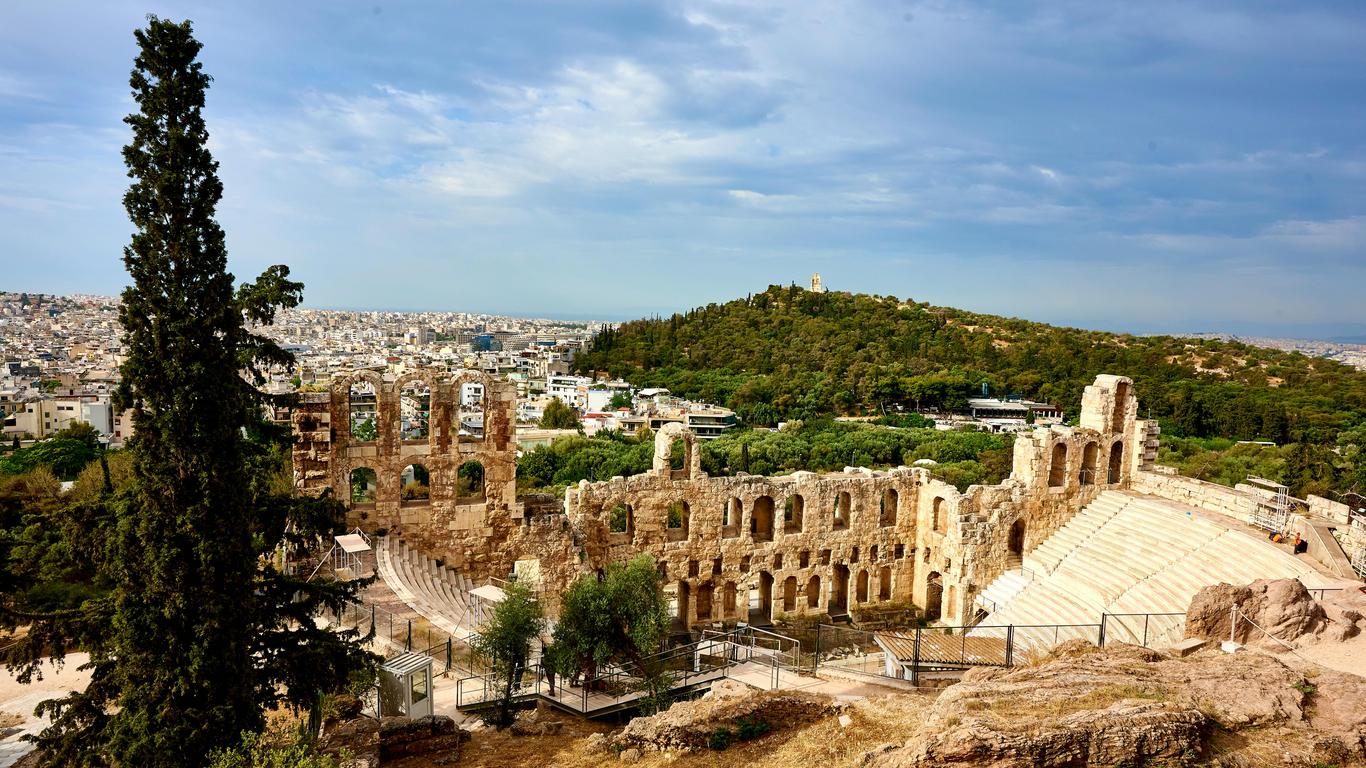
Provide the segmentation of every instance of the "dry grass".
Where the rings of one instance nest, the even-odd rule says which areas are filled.
[[[700,768],[765,765],[822,768],[853,765],[863,753],[885,743],[903,743],[925,719],[932,697],[920,695],[894,695],[857,703],[844,710],[854,722],[847,728],[840,728],[836,714],[795,730],[779,730],[755,740],[733,746],[722,752],[706,751],[688,754],[647,752],[635,765],[644,768]],[[514,737],[509,734],[487,731],[476,733],[472,741],[463,746],[459,764],[463,768],[526,768],[535,764],[561,768],[593,768],[617,762],[611,752],[588,752],[583,740],[592,733],[609,733],[614,727],[565,718],[565,728],[558,736]],[[436,763],[402,762],[400,768],[425,768]]]
[[[0,729],[19,726],[25,722],[25,718],[17,714],[5,711],[0,711]]]
[[[964,704],[965,710],[984,712],[992,716],[997,726],[1008,730],[1027,729],[1041,721],[1053,721],[1079,712],[1104,709],[1119,701],[1127,699],[1138,699],[1154,701],[1166,701],[1169,695],[1162,688],[1128,684],[1100,686],[1079,695],[1034,697],[1020,696],[990,700],[970,700]]]

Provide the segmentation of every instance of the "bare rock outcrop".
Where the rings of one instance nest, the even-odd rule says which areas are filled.
[[[828,696],[792,691],[759,691],[732,681],[724,681],[703,699],[679,702],[653,716],[635,718],[621,731],[612,737],[612,745],[619,750],[635,748],[642,750],[697,750],[709,748],[714,733],[720,729],[738,733],[747,727],[763,732],[801,725],[834,713],[833,700]]]
[[[1186,614],[1185,636],[1213,640],[1228,640],[1231,632],[1231,608],[1236,604],[1240,614],[1249,621],[1239,621],[1234,639],[1245,644],[1280,646],[1273,640],[1269,640],[1256,626],[1280,640],[1292,643],[1307,636],[1319,635],[1329,628],[1330,622],[1324,610],[1312,597],[1298,579],[1257,580],[1246,586],[1219,584],[1203,588],[1193,598]]]
[[[972,766],[976,768],[1070,768],[1074,766],[1191,766],[1211,763],[1210,734],[1245,731],[1274,744],[1284,765],[1347,764],[1366,758],[1366,707],[1361,695],[1366,679],[1326,672],[1311,681],[1268,654],[1207,654],[1184,659],[1130,646],[1111,646],[1101,650],[1078,640],[1064,645],[1038,665],[1007,670],[974,670],[940,696],[923,726],[899,748],[866,754],[864,764],[881,768],[928,768],[932,766]]]

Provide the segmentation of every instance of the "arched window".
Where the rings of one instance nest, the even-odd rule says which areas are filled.
[[[795,576],[788,576],[783,583],[783,612],[793,612],[796,607],[797,581]]]
[[[667,540],[672,542],[687,540],[689,533],[689,507],[685,501],[679,500],[671,503],[668,508],[666,521],[667,535]]]
[[[860,570],[857,577],[856,588],[856,602],[860,603],[864,603],[868,602],[869,596],[869,575],[867,570]]]
[[[371,442],[378,439],[378,401],[375,386],[368,380],[355,381],[350,387],[348,403],[350,431],[352,440],[358,442]]]
[[[1083,449],[1083,454],[1082,467],[1079,473],[1079,481],[1081,485],[1091,485],[1097,482],[1098,454],[1099,448],[1096,442],[1088,442]]]
[[[1123,433],[1128,403],[1129,383],[1120,381],[1116,386],[1114,403],[1112,408],[1111,433]]]
[[[695,608],[695,616],[697,621],[708,621],[712,619],[713,613],[713,586],[709,582],[698,586],[696,591]]]
[[[457,484],[456,488],[457,502],[461,504],[478,503],[486,500],[485,479],[485,470],[482,464],[471,459],[460,466],[457,472]]]
[[[794,494],[786,499],[784,511],[784,534],[800,533],[803,527],[804,509],[804,498],[799,494]]]
[[[374,504],[378,488],[378,479],[375,470],[363,467],[353,470],[350,474],[350,497],[353,505],[359,505]]]
[[[422,464],[410,464],[403,469],[400,475],[401,503],[426,503],[430,498],[430,476],[427,469]]]
[[[880,526],[885,527],[895,526],[898,512],[899,496],[895,488],[887,488],[883,493],[880,505],[879,522]]]
[[[1050,464],[1048,483],[1050,487],[1064,487],[1066,480],[1066,469],[1067,449],[1065,443],[1058,443],[1053,446]]]
[[[722,613],[723,617],[731,618],[735,616],[737,612],[737,586],[732,582],[725,582],[721,589],[722,599]]]
[[[1123,469],[1123,454],[1124,452],[1123,441],[1116,441],[1112,446],[1109,457],[1108,476],[1108,484],[1116,484],[1121,482]]]
[[[773,540],[774,522],[774,503],[771,497],[765,495],[757,498],[754,503],[751,514],[751,537],[756,542],[769,542]]]
[[[927,584],[925,614],[925,619],[929,621],[935,621],[941,618],[943,589],[941,576],[939,572],[930,572],[927,578]]]
[[[1018,519],[1011,527],[1008,540],[1008,553],[1016,558],[1022,557],[1024,550],[1026,527],[1026,523],[1024,519]]]
[[[820,603],[820,577],[814,574],[807,583],[806,588],[807,608],[818,608]]]
[[[455,421],[454,431],[457,436],[457,442],[483,442],[486,432],[487,411],[485,386],[481,383],[465,381],[460,383],[456,392],[457,402],[452,412]]]
[[[879,600],[886,601],[891,600],[892,596],[892,572],[890,566],[884,566],[879,569]]]
[[[851,515],[851,497],[850,493],[846,491],[838,494],[836,498],[832,527],[835,530],[843,530],[848,528]]]
[[[727,502],[723,511],[721,538],[731,538],[738,537],[740,532],[740,523],[742,516],[742,501],[736,497],[730,497]]]
[[[399,393],[399,434],[401,440],[417,442],[426,441],[429,437],[430,432],[431,394],[429,385],[422,381],[410,381],[403,385]]]
[[[933,500],[931,513],[932,513],[931,527],[934,532],[944,533],[947,531],[947,516],[944,509],[945,503],[945,498],[936,496]]]

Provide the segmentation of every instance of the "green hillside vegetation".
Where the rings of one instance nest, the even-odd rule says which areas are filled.
[[[662,318],[633,321],[597,335],[592,349],[576,360],[578,371],[624,377],[639,386],[667,387],[677,395],[727,405],[751,426],[832,414],[876,414],[895,405],[948,410],[960,408],[987,383],[992,394],[1013,394],[1054,403],[1075,419],[1084,387],[1102,372],[1133,377],[1144,417],[1158,418],[1167,437],[1269,440],[1294,449],[1280,476],[1295,488],[1351,488],[1360,473],[1329,449],[1345,431],[1366,423],[1366,374],[1333,361],[1224,341],[1121,334],[1066,328],[885,297],[834,292],[817,294],[795,287],[772,286],[763,293]],[[1299,471],[1304,461],[1328,464]],[[1220,453],[1218,461],[1239,459]]]
[[[947,432],[926,428],[902,429],[883,426],[838,422],[827,418],[787,425],[782,431],[743,429],[700,444],[702,468],[710,476],[726,476],[741,472],[769,475],[800,471],[838,471],[847,466],[886,467],[909,464],[919,459],[932,459],[938,464],[929,468],[938,476],[964,490],[970,484],[1000,482],[1010,471],[1012,436],[974,432]],[[599,481],[646,472],[652,467],[654,434],[631,435],[608,431],[593,437],[566,437],[526,453],[518,460],[518,481],[522,491],[558,491],[581,480]]]

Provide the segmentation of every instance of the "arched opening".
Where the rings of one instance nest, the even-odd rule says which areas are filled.
[[[456,489],[457,503],[464,504],[483,502],[486,498],[485,481],[485,470],[482,464],[477,461],[471,460],[458,467]]]
[[[679,580],[675,597],[677,601],[674,612],[674,616],[679,619],[685,621],[689,613],[691,593],[691,588],[688,582]]]
[[[774,583],[774,578],[771,573],[762,570],[759,575],[757,588],[750,593],[749,620],[754,623],[767,623],[771,621],[772,614]]]
[[[363,467],[353,470],[350,474],[350,497],[353,505],[369,505],[375,503],[378,486],[377,473],[372,469]]]
[[[671,542],[684,541],[689,537],[689,507],[685,501],[679,500],[671,503],[668,508],[666,524],[667,528],[667,540]]]
[[[362,380],[351,383],[348,402],[350,431],[352,440],[358,442],[371,442],[378,439],[378,401],[375,387],[373,382]]]
[[[869,547],[869,562],[875,562],[878,560],[879,548],[878,544],[874,544]]]
[[[879,600],[884,601],[889,601],[892,597],[892,572],[890,566],[884,566],[879,569]]]
[[[610,508],[608,521],[609,532],[615,534],[623,534],[634,535],[634,517],[631,505],[619,503]]]
[[[1026,528],[1025,519],[1019,519],[1012,524],[1009,532],[1007,566],[1012,569],[1021,567],[1024,549]]]
[[[936,496],[932,501],[931,518],[931,529],[936,532],[942,533],[946,532],[947,528],[946,517],[944,513],[944,508],[945,498]]]
[[[454,413],[456,421],[455,430],[458,442],[481,442],[485,439],[487,418],[485,386],[481,383],[465,381],[460,383],[457,394],[458,401]]]
[[[1093,485],[1097,480],[1096,474],[1097,472],[1099,446],[1094,442],[1088,442],[1083,449],[1082,467],[1079,473],[1079,481],[1081,485]]]
[[[848,528],[851,515],[851,497],[850,493],[846,491],[838,494],[836,498],[832,527],[835,530],[843,530]]]
[[[795,494],[787,498],[784,508],[784,524],[783,529],[785,534],[798,533],[802,532],[804,513],[804,498],[799,494]]]
[[[401,503],[426,503],[430,498],[430,475],[427,469],[421,464],[409,464],[400,473]]]
[[[426,441],[430,434],[431,391],[429,385],[422,381],[410,381],[403,385],[399,393],[399,440],[416,442]]]
[[[1064,487],[1066,479],[1066,469],[1067,449],[1065,443],[1058,443],[1053,446],[1050,464],[1048,486],[1053,487]]]
[[[736,585],[732,582],[726,582],[723,586],[721,591],[722,597],[722,609],[723,617],[728,618],[732,618],[736,616],[737,607],[736,603],[737,593]]]
[[[814,609],[819,607],[820,599],[820,577],[814,574],[808,581],[805,591],[806,595],[807,608]]]
[[[751,535],[754,542],[769,542],[773,540],[774,522],[774,500],[770,497],[765,495],[757,498],[754,503],[751,514]]]
[[[837,615],[846,611],[848,602],[849,570],[847,566],[842,564],[838,564],[833,567],[832,584],[828,607],[828,612],[833,615]]]
[[[883,492],[880,504],[879,521],[880,526],[885,527],[895,526],[898,512],[899,496],[895,488],[888,488]]]
[[[1124,429],[1129,391],[1129,383],[1120,381],[1117,385],[1115,391],[1115,397],[1111,417],[1111,433],[1122,433]]]
[[[699,621],[711,621],[713,612],[713,592],[714,588],[712,584],[708,583],[700,585],[697,589],[695,600],[695,618]]]
[[[1108,466],[1108,477],[1107,482],[1111,484],[1121,483],[1123,466],[1123,441],[1116,441],[1113,445],[1110,452]]]
[[[689,446],[686,440],[682,438],[677,438],[671,442],[669,459],[671,471],[678,472],[688,469],[690,461]]]
[[[783,587],[783,606],[782,610],[785,612],[794,612],[796,607],[797,581],[795,576],[789,576],[784,580]]]
[[[941,573],[933,571],[928,576],[926,596],[925,617],[928,621],[936,621],[940,619],[942,610],[942,594],[943,590]]]
[[[865,570],[861,570],[858,574],[856,582],[856,602],[861,604],[868,602],[869,596],[869,573]]]
[[[736,497],[730,497],[723,510],[721,538],[731,538],[738,537],[740,532],[740,523],[742,516],[742,501]]]

